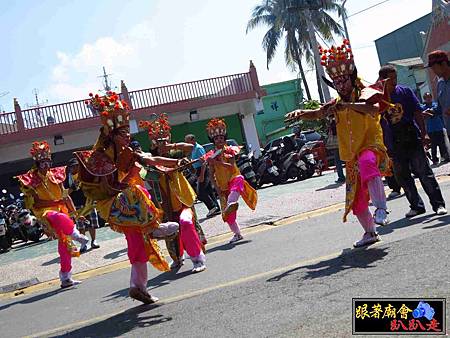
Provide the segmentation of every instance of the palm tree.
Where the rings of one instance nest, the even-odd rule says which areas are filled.
[[[253,11],[246,30],[247,33],[258,26],[263,25],[269,28],[263,38],[262,46],[266,53],[267,67],[269,70],[269,65],[275,55],[276,50],[281,40],[285,37],[285,48],[284,53],[286,65],[292,70],[299,69],[308,100],[312,100],[308,85],[306,81],[302,60],[303,56],[309,65],[314,65],[314,48],[317,48],[317,44],[312,42],[308,27],[315,31],[326,43],[333,43],[333,34],[342,35],[342,28],[326,11],[340,11],[341,8],[337,0],[323,0],[318,8],[310,9],[302,9],[294,8],[288,4],[286,0],[263,0],[261,4],[256,6]],[[323,97],[321,88],[320,77],[318,76],[318,81],[319,95],[323,103]]]

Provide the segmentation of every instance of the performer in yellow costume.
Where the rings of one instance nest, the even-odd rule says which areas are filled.
[[[388,173],[390,166],[389,160],[383,140],[383,136],[380,121],[380,111],[379,102],[382,102],[382,93],[376,89],[368,87],[364,88],[357,77],[357,73],[349,41],[345,39],[343,45],[326,50],[320,47],[319,50],[322,55],[322,64],[333,81],[325,80],[339,93],[339,98],[329,102],[317,110],[297,110],[286,115],[287,122],[304,119],[323,119],[330,115],[335,115],[340,158],[346,163],[346,208],[344,216],[344,223],[350,210],[355,214],[365,231],[362,239],[354,243],[355,247],[372,244],[380,240],[375,224],[384,225],[388,224],[386,201],[381,175]],[[368,207],[369,197],[376,209],[372,217]]]
[[[194,264],[192,272],[196,273],[206,270],[206,258],[204,253],[205,249],[202,240],[206,241],[200,226],[197,222],[194,206],[196,195],[193,189],[182,172],[175,170],[168,170],[163,167],[157,166],[156,168],[160,174],[159,177],[159,185],[162,195],[162,204],[168,220],[179,222],[179,235],[177,238],[166,240],[166,245],[173,260],[171,267],[173,269],[180,267],[183,263],[184,251],[185,249]],[[183,158],[185,152],[189,153],[192,151],[193,145],[185,143],[170,143],[171,135],[171,128],[166,114],[160,114],[159,116],[155,114],[153,120],[149,121],[141,121],[140,126],[148,129],[148,135],[153,149],[158,155],[181,159]]]
[[[208,122],[206,128],[209,139],[214,143],[215,149],[205,154],[204,158],[207,162],[210,168],[210,172],[211,180],[220,197],[222,211],[222,218],[227,223],[234,234],[230,242],[230,244],[243,239],[237,220],[238,200],[241,195],[246,204],[254,211],[257,203],[257,193],[244,178],[241,174],[235,162],[235,156],[240,152],[240,148],[235,146],[228,146],[226,143],[227,133],[226,124],[223,119],[213,119]]]
[[[89,212],[89,202],[96,201],[96,207],[101,217],[107,221],[113,230],[125,234],[128,246],[128,255],[131,265],[130,289],[129,296],[145,303],[152,303],[159,300],[147,292],[147,264],[148,260],[159,271],[168,271],[169,267],[161,252],[155,237],[160,238],[177,232],[178,223],[169,223],[161,224],[162,211],[156,208],[139,175],[141,168],[137,161],[151,165],[164,165],[170,167],[177,167],[178,161],[170,159],[136,155],[128,146],[130,142],[129,119],[128,107],[125,101],[119,99],[118,95],[109,91],[105,97],[89,95],[93,98],[85,103],[92,105],[100,114],[102,125],[99,137],[92,151],[83,151],[75,152],[80,164],[79,179],[81,183],[81,187],[87,199],[86,207],[82,213]]]
[[[88,242],[88,238],[80,234],[69,216],[69,212],[75,212],[75,208],[63,185],[66,175],[66,167],[58,167],[52,168],[51,152],[48,143],[44,141],[42,142],[34,142],[30,151],[35,164],[31,170],[24,174],[16,177],[19,180],[21,188],[25,196],[25,204],[44,225],[46,233],[50,237],[58,237],[58,250],[60,258],[60,271],[59,275],[62,289],[81,282],[72,279],[72,272],[71,257],[79,257],[79,251],[73,243],[72,238],[84,245]]]

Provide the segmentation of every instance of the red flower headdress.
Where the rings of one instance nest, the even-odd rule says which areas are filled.
[[[168,115],[164,113],[158,115],[156,114],[152,114],[151,117],[152,120],[148,121],[139,121],[139,127],[141,128],[148,129],[148,135],[149,139],[153,141],[160,140],[169,140],[171,133],[171,128],[168,119]]]
[[[222,119],[213,118],[215,119],[210,120],[206,126],[206,129],[208,134],[210,138],[213,138],[217,136],[225,136],[227,132],[227,127],[225,121]]]
[[[356,68],[354,62],[352,51],[349,40],[344,39],[343,44],[337,47],[331,46],[330,49],[323,49],[320,45],[318,48],[321,55],[321,65],[325,67],[328,74],[332,80],[338,76],[347,75],[351,76]]]
[[[51,159],[51,152],[49,144],[45,141],[40,142],[38,141],[34,141],[30,150],[31,157],[32,155],[33,160],[38,161],[46,159]]]
[[[110,131],[122,127],[129,126],[129,109],[128,105],[125,100],[120,100],[119,95],[114,92],[109,91],[105,96],[101,97],[97,94],[94,96],[91,92],[89,95],[92,99],[84,101],[87,105],[91,105],[100,115],[102,124],[106,126]]]

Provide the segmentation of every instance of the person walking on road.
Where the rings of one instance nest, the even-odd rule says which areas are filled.
[[[332,81],[326,80],[337,91],[340,97],[315,110],[296,110],[286,115],[286,122],[290,123],[302,119],[324,119],[330,116],[335,116],[340,157],[346,162],[346,206],[343,220],[346,221],[348,213],[352,210],[364,229],[364,233],[361,239],[352,245],[359,247],[372,244],[380,240],[375,224],[388,225],[386,198],[381,176],[389,171],[390,161],[384,144],[380,120],[379,108],[376,104],[381,96],[381,92],[372,88],[364,88],[358,78],[349,40],[345,39],[342,46],[332,47],[328,50],[319,48],[325,68]],[[369,209],[369,198],[376,208],[373,216]]]
[[[426,123],[426,128],[430,138],[431,142],[431,149],[432,161],[434,165],[438,165],[441,160],[442,163],[446,163],[450,162],[449,154],[445,140],[445,135],[446,131],[444,127],[444,123],[441,109],[437,102],[433,102],[432,96],[430,92],[428,92],[423,95],[424,102],[421,106]],[[439,148],[440,160],[437,156],[437,149]]]
[[[202,163],[200,161],[193,163],[192,167],[195,171],[197,178],[197,192],[199,200],[203,202],[208,209],[208,213],[205,217],[210,218],[220,214],[221,212],[219,205],[217,201],[212,187],[210,182],[207,167],[202,173]],[[185,142],[193,145],[193,148],[189,158],[192,160],[197,160],[201,157],[206,153],[204,148],[196,141],[195,135],[191,134],[185,135]]]
[[[424,148],[430,144],[430,138],[426,130],[421,107],[417,98],[411,89],[397,84],[397,75],[396,68],[391,65],[385,65],[379,71],[379,76],[381,80],[385,80],[384,91],[388,99],[394,106],[387,109],[385,114],[392,134],[393,142],[393,165],[395,177],[403,189],[410,204],[410,209],[404,216],[408,218],[412,217],[425,213],[425,206],[418,192],[412,175],[412,171],[418,177],[423,188],[428,196],[434,212],[438,215],[445,215],[447,212],[440,188],[428,161]]]
[[[33,213],[45,226],[46,232],[49,237],[58,239],[58,251],[60,258],[60,269],[59,276],[61,283],[61,288],[67,288],[82,282],[72,279],[72,257],[78,257],[80,253],[72,240],[78,241],[83,247],[89,240],[77,230],[74,223],[69,214],[75,215],[76,209],[70,197],[64,188],[63,184],[66,177],[66,167],[56,167],[52,168],[51,152],[48,143],[44,141],[42,142],[33,142],[30,152],[34,161],[34,167],[26,173],[16,177],[20,183],[21,189],[25,196],[25,204]]]
[[[208,152],[203,158],[206,160],[209,167],[211,180],[216,190],[219,195],[222,208],[222,218],[227,223],[234,234],[230,241],[232,243],[239,241],[243,239],[237,220],[238,200],[241,195],[246,203],[252,210],[255,210],[258,196],[256,190],[251,187],[241,174],[236,164],[235,157],[240,151],[240,147],[226,145],[227,133],[227,127],[224,119],[212,119],[207,124],[206,129],[210,141],[214,143],[214,149]]]

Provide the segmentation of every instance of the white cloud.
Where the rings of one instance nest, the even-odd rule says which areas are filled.
[[[141,69],[143,60],[145,60],[144,55],[151,54],[149,51],[156,47],[156,41],[155,34],[147,23],[140,23],[131,28],[128,32],[117,38],[111,37],[102,37],[91,43],[84,44],[79,51],[74,54],[70,54],[59,51],[57,53],[58,64],[53,67],[50,84],[47,90],[50,100],[57,102],[85,98],[89,92],[94,92],[101,89],[101,79],[97,78],[102,74],[102,67],[104,66],[108,72],[113,72],[113,85],[118,86],[120,85],[119,81],[127,76],[137,72]]]

